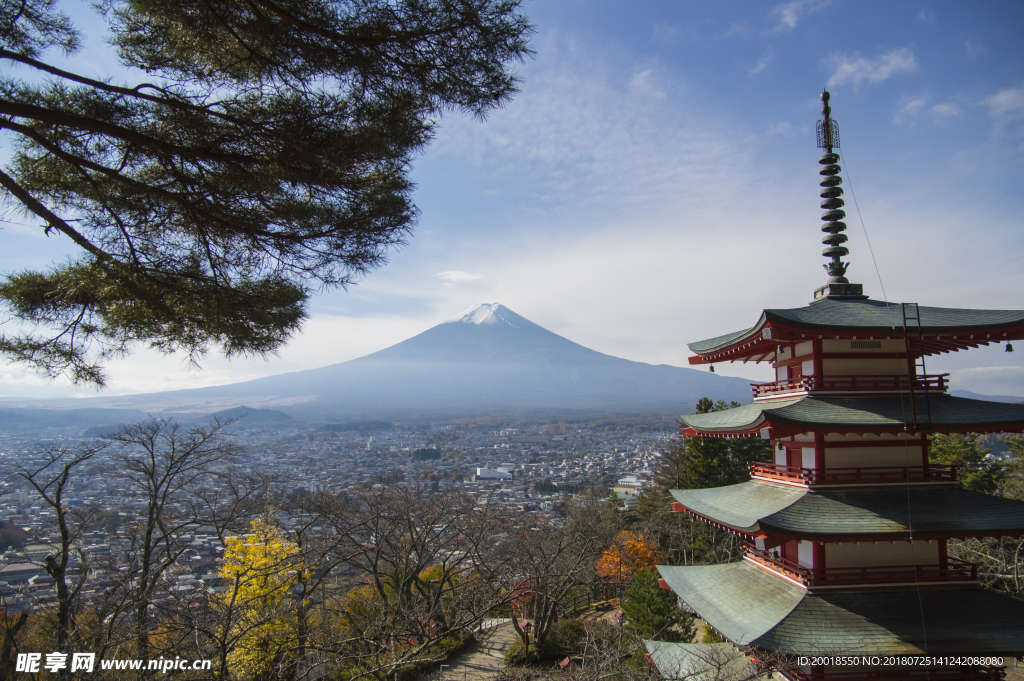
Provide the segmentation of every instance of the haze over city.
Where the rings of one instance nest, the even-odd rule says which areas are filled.
[[[849,196],[850,278],[874,298],[946,307],[1020,308],[1024,162],[1024,57],[1017,34],[1024,12],[1017,2],[970,6],[951,3],[851,3],[806,0],[777,4],[632,3],[627,13],[621,3],[561,1],[530,4],[536,55],[519,68],[522,91],[508,106],[483,120],[447,115],[439,123],[436,139],[413,165],[420,219],[407,245],[392,252],[389,263],[347,290],[317,296],[306,329],[269,361],[204,358],[198,371],[181,358],[142,351],[110,363],[109,395],[225,384],[350,360],[398,343],[474,304],[498,301],[541,326],[589,348],[635,361],[686,366],[686,342],[716,336],[755,322],[762,308],[803,306],[826,277],[821,267],[814,127],[820,105],[817,95],[827,85],[840,129]],[[1024,395],[1024,363],[1000,346],[929,360],[929,371],[952,371],[953,387],[984,394]],[[67,245],[9,211],[4,217],[0,269],[11,271],[63,258]],[[92,396],[97,392],[47,381],[18,366],[0,366],[0,395],[7,397]],[[76,63],[97,77],[109,73],[113,58],[96,31]],[[767,381],[767,367],[722,364],[719,373]],[[101,26],[82,9],[85,31]]]

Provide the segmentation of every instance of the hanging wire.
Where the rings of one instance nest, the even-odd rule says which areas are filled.
[[[848,154],[844,154],[845,166],[847,180],[861,226],[868,246],[872,261],[880,286],[894,337],[896,336],[896,326],[893,317],[893,306],[890,302],[886,293],[883,281],[854,189]],[[910,537],[911,559],[916,566],[914,545],[911,488],[908,469],[906,482],[907,520],[907,525]],[[927,653],[927,627],[918,572],[915,568],[915,584],[921,619],[924,649]],[[910,354],[909,335],[904,327],[904,338],[909,366]],[[901,407],[901,414],[906,418],[906,408],[903,391],[899,391]],[[904,464],[910,460],[909,445],[904,439]],[[908,375],[908,380],[912,381],[915,377]],[[900,358],[896,357],[897,367]]]

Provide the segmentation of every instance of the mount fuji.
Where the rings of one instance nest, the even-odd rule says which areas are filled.
[[[635,362],[594,351],[547,330],[497,303],[476,305],[414,337],[364,357],[311,370],[283,374],[229,385],[143,395],[103,398],[104,406],[180,412],[219,409],[243,405],[330,416],[379,416],[403,413],[473,413],[506,409],[602,409],[688,413],[699,398],[750,401],[749,381],[680,367]]]

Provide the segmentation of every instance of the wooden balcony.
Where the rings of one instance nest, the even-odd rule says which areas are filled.
[[[760,462],[748,462],[751,478],[811,487],[820,486],[847,486],[901,484],[951,484],[958,482],[958,471],[956,466],[933,464],[921,466],[864,467],[815,469]]]
[[[805,376],[792,379],[765,383],[751,383],[754,399],[777,397],[794,393],[884,393],[909,393],[912,387],[915,393],[945,393],[948,388],[948,373],[931,375],[926,374],[913,377],[898,375],[827,376],[823,377]]]
[[[766,551],[758,551],[752,544],[744,543],[745,559],[760,565],[811,588],[847,587],[854,586],[882,586],[890,584],[966,582],[976,582],[979,563],[968,563],[950,559],[943,563],[915,565],[855,567],[810,569],[775,556]]]

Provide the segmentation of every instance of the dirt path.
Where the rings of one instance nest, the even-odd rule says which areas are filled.
[[[476,634],[476,640],[469,649],[450,659],[437,678],[441,681],[483,681],[491,679],[503,665],[503,652],[515,641],[517,636],[513,627],[506,621],[494,621],[492,626]]]
[[[503,652],[517,640],[517,635],[509,620],[488,620],[484,623],[484,630],[476,632],[476,640],[468,649],[449,659],[442,669],[431,673],[425,677],[425,681],[491,681],[503,665]],[[618,599],[607,601],[603,608],[586,611],[577,615],[585,621],[604,620],[617,625],[615,615],[618,610]],[[697,641],[703,636],[699,626]]]

